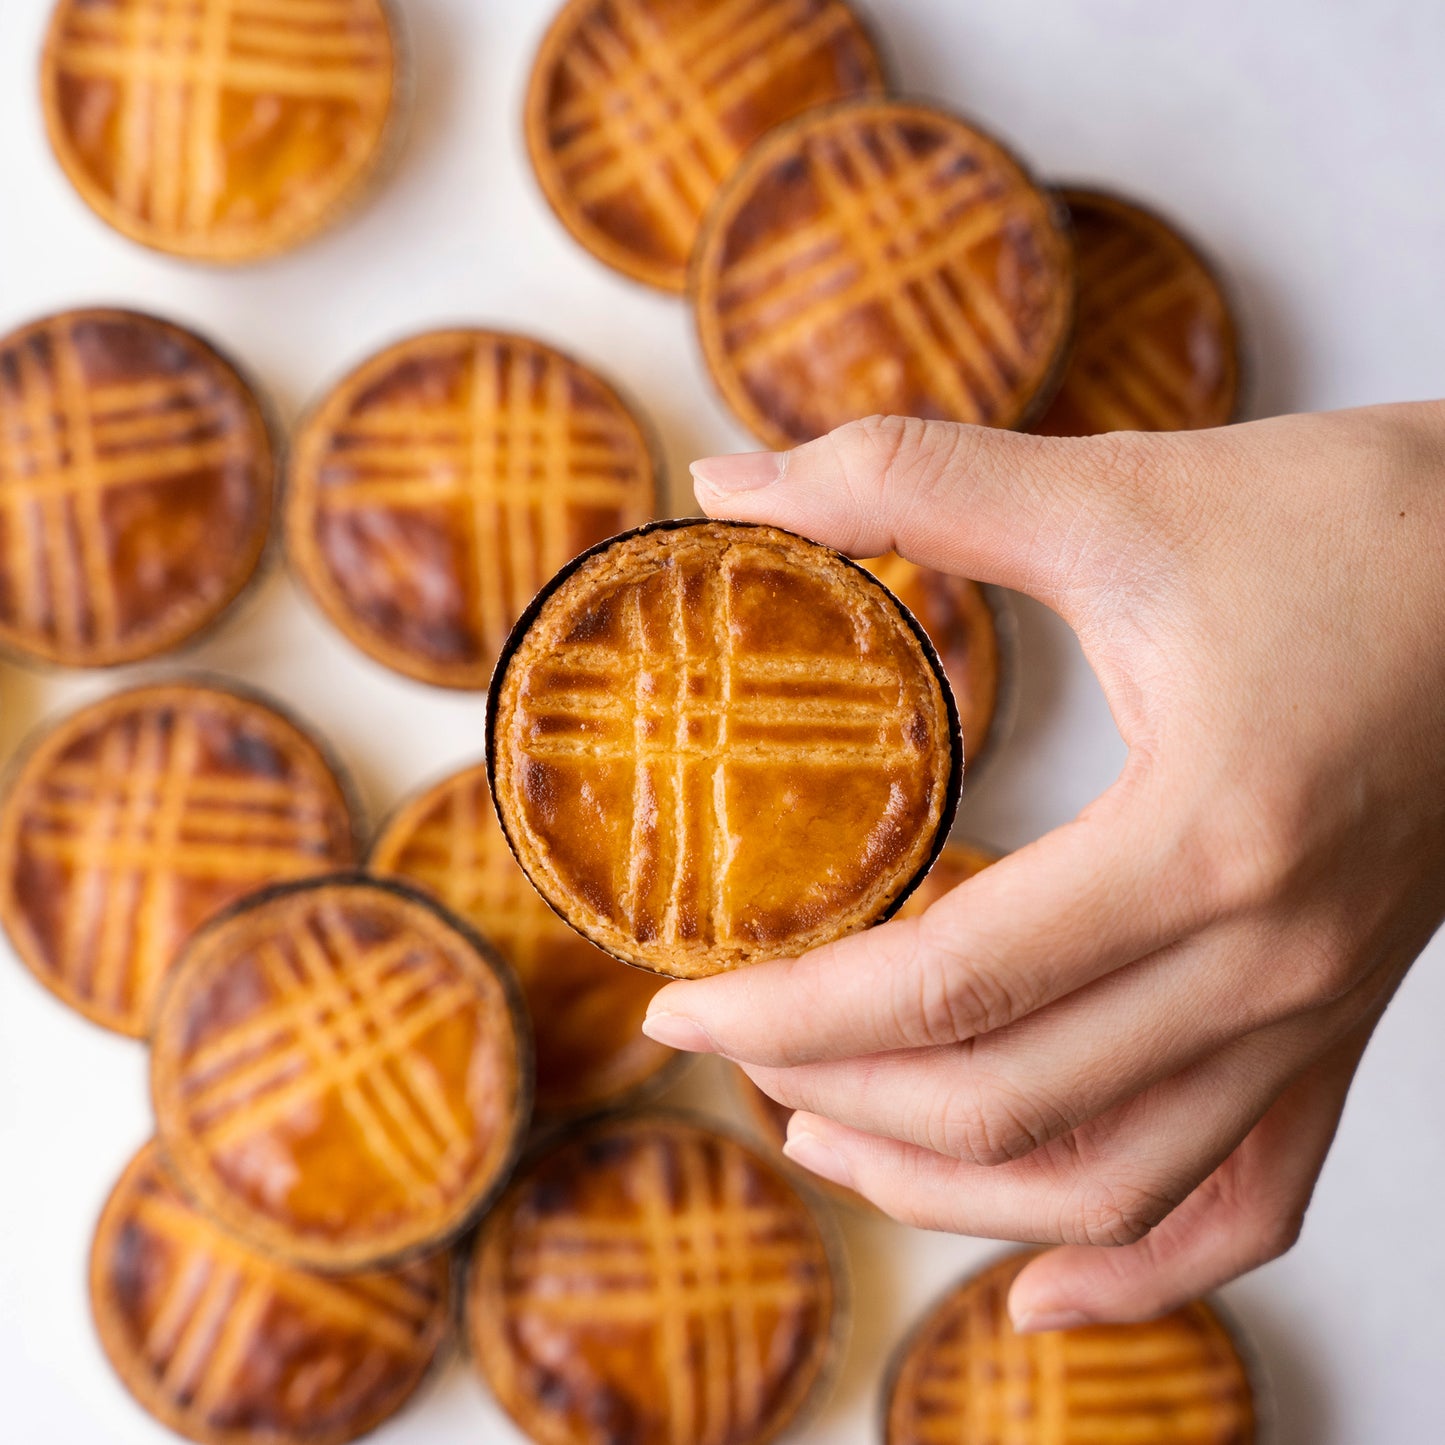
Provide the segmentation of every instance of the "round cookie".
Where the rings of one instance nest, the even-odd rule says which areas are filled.
[[[828,549],[774,528],[720,522],[661,523],[609,541],[562,571],[526,613],[494,676],[488,715],[488,758],[499,815],[517,858],[547,902],[594,942],[627,962],[675,977],[697,977],[769,958],[792,956],[875,922],[896,909],[941,848],[956,805],[962,767],[956,712],[935,654],[911,617],[868,572]]]
[[[727,1135],[672,1116],[633,1116],[574,1135],[522,1175],[484,1222],[475,1243],[467,1292],[467,1329],[473,1357],[502,1406],[531,1438],[547,1445],[592,1445],[601,1440],[626,1440],[629,1445],[766,1445],[797,1423],[815,1401],[839,1353],[845,1313],[832,1249],[817,1217],[780,1171]]]
[[[927,1445],[945,1439],[958,1445],[990,1445],[1004,1437],[1013,1445],[1040,1445],[1065,1439],[1148,1441],[1150,1445],[1255,1445],[1256,1422],[1250,1378],[1231,1336],[1207,1301],[1197,1301],[1159,1319],[1141,1324],[1097,1326],[1020,1336],[1013,1331],[1005,1308],[1009,1287],[1034,1252],[1012,1254],[952,1289],[921,1322],[897,1355],[885,1395],[884,1445]]]
[[[426,889],[490,940],[516,972],[532,1019],[537,1067],[536,1108],[545,1113],[578,1113],[616,1102],[657,1078],[679,1055],[641,1033],[640,1025],[661,981],[620,965],[559,918],[535,890],[510,851],[493,808],[484,764],[461,770],[413,798],[386,824],[373,846],[368,865],[372,872],[402,877]]]
[[[1239,342],[1228,299],[1210,266],[1177,229],[1142,207],[1107,193],[1069,188],[1061,193],[1072,217],[1078,270],[1078,316],[1073,348],[1057,395],[1034,429],[1045,435],[1080,436],[1119,430],[1166,431],[1222,426],[1236,418],[1240,388]]]
[[[327,1276],[301,1271],[249,1248],[215,1226],[186,1199],[166,1170],[153,1142],[133,1159],[110,1196],[98,1223],[90,1258],[90,1307],[105,1353],[130,1394],[163,1425],[203,1445],[341,1445],[366,1433],[400,1410],[429,1373],[450,1332],[453,1293],[451,1261],[444,1253],[388,1273]]]
[[[464,329],[421,334],[386,348],[345,377],[303,421],[289,457],[286,532],[291,567],[335,625],[374,659],[420,681],[453,688],[484,689],[510,628],[540,586],[571,557],[606,537],[650,519],[657,505],[657,470],[649,440],[638,420],[606,381],[562,354],[530,338]]]
[[[386,148],[397,87],[397,42],[383,0],[57,0],[42,56],[40,92],[54,155],[83,200],[110,226],[146,246],[190,259],[226,263],[249,261],[288,250],[334,220],[364,190]]]
[[[234,367],[198,336],[157,318],[115,309],[81,309],[47,316],[0,338],[0,646],[23,659],[72,667],[108,666],[152,657],[182,644],[220,616],[253,578],[264,550],[270,522],[274,469],[270,436],[256,397]]]
[[[355,861],[353,827],[347,790],[317,742],[289,718],[255,696],[210,685],[178,681],[113,694],[66,717],[41,734],[13,767],[0,806],[0,921],[21,959],[47,988],[95,1023],[137,1038],[147,1033],[156,995],[184,943],[209,917],[261,885],[333,871]]]
[[[156,1011],[150,1087],[160,1142],[183,1187],[217,1223],[264,1250],[308,1268],[335,1271],[375,1268],[440,1247],[470,1223],[507,1179],[531,1113],[531,1045],[515,980],[476,936],[419,893],[393,882],[343,875],[271,890],[246,900],[191,940]]]
[[[844,0],[570,0],[553,21],[535,62],[526,102],[525,129],[532,165],[550,206],[575,239],[599,259],[633,278],[666,291],[682,292],[703,213],[746,149],[772,127],[818,104],[883,91],[882,65],[866,30]]]
[[[900,101],[862,100],[814,111],[770,133],[747,154],[711,209],[696,251],[691,287],[702,352],[722,396],[742,423],[768,446],[782,449],[813,439],[848,421],[882,413],[1009,427],[1025,426],[1048,400],[1065,356],[1073,309],[1073,257],[1061,210],[997,141],[946,112]]]

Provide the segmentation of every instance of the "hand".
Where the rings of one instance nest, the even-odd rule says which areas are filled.
[[[802,1165],[857,1190],[894,1217],[926,1227],[1071,1246],[1040,1257],[1015,1282],[1010,1306],[1021,1329],[1141,1318],[1164,1311],[1281,1253],[1294,1241],[1365,1042],[1394,990],[1445,912],[1445,402],[1270,420],[1207,432],[1059,440],[889,417],[852,424],[788,454],[715,458],[695,465],[697,498],[709,514],[779,524],[861,557],[894,549],[922,564],[1029,592],[1076,630],[1130,752],[1119,780],[1076,819],[964,883],[915,919],[896,920],[803,956],[661,990],[645,1027],[658,1040],[735,1058],[765,1091],[794,1109],[787,1152]]]

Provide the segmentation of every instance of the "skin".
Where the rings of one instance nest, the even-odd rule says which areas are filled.
[[[786,1152],[813,1172],[855,1189],[897,1219],[929,1228],[1059,1245],[1021,1273],[1009,1299],[1015,1325],[1028,1331],[1152,1317],[1282,1254],[1294,1243],[1366,1041],[1402,978],[1445,914],[1445,402],[1273,419],[1204,432],[1049,439],[936,422],[873,417],[790,452],[707,459],[694,465],[697,499],[710,515],[777,524],[862,557],[894,549],[922,564],[1021,590],[1049,605],[1076,630],[1129,750],[1121,777],[1075,819],[961,885],[916,919],[893,921],[802,957],[662,989],[644,1027],[663,1043],[735,1058],[767,1093],[795,1109]]]

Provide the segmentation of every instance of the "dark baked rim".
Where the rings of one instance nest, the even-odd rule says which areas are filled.
[[[1253,371],[1246,358],[1240,319],[1241,312],[1222,268],[1206,250],[1169,215],[1108,184],[1095,184],[1066,179],[1049,182],[1049,188],[1071,215],[1074,204],[1092,205],[1132,214],[1161,229],[1178,242],[1212,284],[1222,303],[1227,325],[1227,338],[1235,370],[1235,385],[1229,413],[1222,425],[1228,425],[1242,420],[1248,411],[1247,399],[1254,382]],[[1042,411],[1035,421],[1042,419]]]
[[[154,676],[36,721],[0,771],[0,928],[29,975],[53,997],[91,1024],[117,1036],[148,1040],[152,1020],[146,1019],[137,1034],[118,1030],[94,1010],[57,989],[24,946],[5,901],[3,874],[12,860],[9,839],[10,816],[17,789],[35,755],[59,731],[87,713],[113,710],[116,706],[139,695],[170,690],[188,690],[215,695],[254,706],[277,717],[312,747],[338,788],[347,818],[349,850],[353,865],[360,863],[365,835],[364,813],[353,777],[328,738],[286,705],[265,691],[229,677],[203,672],[189,672],[174,676]]]
[[[495,729],[498,701],[511,660],[546,603],[586,562],[616,545],[655,533],[701,527],[720,527],[778,532],[829,554],[881,591],[914,636],[941,691],[947,716],[949,739],[949,775],[942,808],[929,854],[899,893],[865,928],[881,923],[894,916],[938,860],[956,817],[965,768],[962,733],[957,704],[935,646],[917,619],[886,585],[854,559],[792,531],[762,523],[690,517],[658,520],[608,538],[572,558],[541,588],[516,623],[498,657],[487,695],[485,731],[485,759],[489,789],[502,832],[515,859],[531,881],[497,800]],[[656,971],[627,959],[586,934],[538,889],[540,895],[563,921],[622,963],[657,975]]]
[[[852,1271],[845,1238],[829,1202],[820,1191],[759,1148],[757,1141],[736,1125],[693,1108],[667,1105],[639,1110],[616,1109],[588,1119],[559,1133],[554,1132],[534,1141],[520,1161],[506,1192],[522,1187],[531,1173],[557,1154],[590,1136],[630,1127],[658,1124],[687,1128],[727,1141],[745,1152],[793,1190],[819,1233],[833,1286],[833,1306],[829,1333],[816,1378],[787,1419],[757,1438],[752,1445],[768,1445],[792,1432],[822,1409],[841,1376],[853,1320],[854,1292]],[[476,1344],[473,1284],[485,1239],[485,1219],[460,1253],[459,1319],[458,1344],[475,1375],[490,1389],[490,1381]],[[498,1403],[524,1432],[526,1427],[497,1396]]]
[[[533,1103],[532,1134],[547,1130],[548,1137],[603,1114],[645,1104],[683,1077],[695,1064],[699,1056],[675,1050],[649,1074],[608,1095],[573,1107],[548,1108],[537,1098]],[[491,787],[485,759],[472,759],[409,790],[379,819],[361,856],[361,868],[371,877],[400,881],[433,897],[423,884],[403,874],[375,868],[374,858],[382,839],[411,811],[455,781],[470,774],[480,774],[491,802]],[[489,943],[493,941],[484,929],[476,929]],[[533,892],[545,905],[546,899],[533,887]],[[506,957],[499,944],[492,944],[498,953]],[[531,877],[521,870],[530,887]],[[439,898],[433,900],[447,907]]]
[[[531,56],[522,106],[521,145],[535,184],[552,215],[570,239],[591,259],[638,286],[666,295],[684,297],[690,294],[691,271],[707,216],[703,214],[694,246],[676,286],[659,281],[656,268],[627,263],[632,255],[619,245],[605,255],[583,236],[564,203],[565,191],[539,159],[545,111],[541,80],[544,62],[553,61],[562,44],[564,28],[574,20],[574,13],[595,0],[567,0],[554,14]],[[898,69],[890,46],[886,43],[881,26],[864,0],[839,0],[850,13],[877,63],[879,89],[865,93],[873,99],[886,99],[894,94]],[[779,123],[786,126],[799,117],[793,116]]]
[[[889,1416],[901,1373],[912,1351],[942,1309],[958,1292],[986,1273],[1014,1259],[1033,1258],[1049,1252],[1049,1246],[1011,1244],[995,1250],[961,1274],[953,1277],[929,1299],[891,1350],[879,1384],[875,1414],[878,1440],[884,1445],[897,1445],[889,1433]],[[1256,1351],[1241,1332],[1236,1316],[1212,1292],[1190,1302],[1203,1304],[1219,1324],[1232,1345],[1248,1386],[1255,1426],[1248,1445],[1274,1445],[1273,1410],[1268,1382]]]
[[[452,1258],[441,1262],[446,1285],[429,1330],[435,1338],[429,1359],[411,1383],[382,1411],[359,1416],[356,1424],[322,1432],[311,1430],[303,1432],[256,1431],[244,1426],[228,1429],[202,1429],[139,1369],[130,1352],[121,1347],[114,1311],[101,1307],[107,1293],[107,1268],[113,1237],[126,1221],[117,1214],[123,1195],[149,1167],[180,1187],[154,1136],[136,1149],[113,1183],[97,1215],[87,1253],[87,1296],[92,1326],[111,1369],[124,1388],[142,1409],[168,1428],[202,1445],[243,1445],[263,1439],[270,1445],[342,1445],[365,1436],[401,1411],[437,1375],[449,1356],[455,1337],[455,1316],[462,1283]]]
[[[463,322],[411,331],[375,347],[332,379],[308,402],[287,435],[278,465],[275,505],[276,528],[287,571],[315,612],[358,653],[391,673],[445,692],[480,694],[488,691],[489,681],[463,682],[431,675],[425,666],[400,666],[405,650],[373,647],[358,634],[353,614],[333,604],[303,561],[307,551],[300,540],[304,524],[296,516],[300,506],[299,458],[303,442],[319,422],[322,412],[342,388],[354,384],[362,372],[386,356],[418,342],[439,336],[468,334],[506,344],[520,344],[547,352],[599,384],[637,428],[650,470],[649,505],[654,514],[663,510],[668,498],[668,471],[660,434],[650,414],[639,405],[634,394],[606,373],[564,348],[534,334],[488,325]]]
[[[74,672],[103,673],[126,666],[149,662],[196,647],[228,621],[268,572],[275,558],[281,484],[282,438],[284,434],[275,402],[249,369],[200,331],[184,323],[124,305],[80,304],[34,317],[0,335],[0,349],[15,343],[32,330],[77,318],[112,319],[136,322],[167,332],[197,349],[229,375],[250,409],[264,448],[258,463],[261,474],[263,520],[249,561],[226,598],[181,635],[162,642],[120,650],[101,660],[84,662],[26,647],[11,638],[0,637],[0,656],[32,671],[47,674]]]
[[[370,157],[326,207],[299,226],[293,226],[282,239],[235,255],[192,253],[165,246],[122,220],[119,210],[102,209],[76,179],[56,119],[54,51],[57,44],[62,10],[76,0],[54,0],[35,64],[36,88],[39,96],[42,123],[50,153],[72,192],[93,216],[115,234],[153,254],[200,268],[232,272],[280,258],[324,234],[369,199],[373,188],[389,175],[400,153],[413,102],[411,42],[398,0],[375,0],[388,33],[392,64],[386,116]]]
[[[220,911],[192,936],[160,986],[153,1015],[152,1034],[195,948],[214,931],[247,912],[291,895],[337,887],[358,887],[390,894],[427,912],[456,934],[500,983],[516,1041],[518,1070],[516,1105],[509,1138],[492,1179],[472,1202],[427,1237],[361,1258],[315,1258],[252,1237],[201,1198],[169,1149],[162,1118],[154,1050],[151,1056],[148,1085],[155,1137],[166,1164],[184,1194],[217,1226],[259,1252],[321,1274],[342,1274],[392,1269],[450,1246],[485,1216],[509,1182],[524,1148],[531,1119],[535,1078],[535,1054],[531,1026],[516,973],[486,938],[432,897],[401,880],[375,876],[357,868],[263,887]]]
[[[751,146],[715,194],[703,218],[689,264],[685,295],[692,314],[694,343],[716,398],[741,425],[764,445],[784,451],[805,443],[777,434],[767,435],[755,430],[734,405],[722,381],[717,359],[705,338],[700,311],[701,278],[704,258],[733,193],[750,181],[751,164],[764,147],[783,141],[791,134],[842,112],[886,105],[899,111],[940,117],[971,130],[996,148],[1044,201],[1050,220],[1066,244],[1068,296],[1064,322],[1053,353],[1030,400],[1006,430],[1028,432],[1046,411],[1062,382],[1073,348],[1078,306],[1077,264],[1071,216],[1056,187],[1044,181],[1008,139],[968,111],[920,94],[896,94],[890,91],[883,95],[847,99],[815,106],[765,133]]]

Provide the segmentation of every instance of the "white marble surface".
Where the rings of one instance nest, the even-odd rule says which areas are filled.
[[[906,90],[948,101],[1000,129],[1046,176],[1103,181],[1149,199],[1181,220],[1224,265],[1243,310],[1257,413],[1436,395],[1445,387],[1445,222],[1439,163],[1445,148],[1445,6],[1416,0],[1320,4],[1318,0],[1221,0],[1200,7],[1135,0],[1036,0],[1031,4],[871,0]],[[533,329],[600,363],[646,403],[664,435],[678,509],[686,508],[685,461],[744,443],[705,384],[684,307],[615,278],[577,249],[546,212],[526,167],[517,124],[525,72],[550,6],[537,0],[399,0],[412,29],[419,98],[392,177],[357,219],[289,258],[235,274],[193,269],[145,253],[106,231],[70,192],[44,145],[33,74],[46,0],[4,0],[0,5],[0,330],[50,309],[92,300],[145,305],[212,332],[265,382],[287,420],[316,389],[376,344],[428,323],[475,319]],[[1442,1207],[1445,1190],[1445,946],[1437,939],[1399,995],[1366,1059],[1301,1243],[1289,1257],[1228,1291],[1275,1379],[1285,1445],[1436,1445],[1445,1440]],[[94,1215],[119,1167],[149,1131],[141,1048],[84,1025],[41,991],[5,952],[0,978],[0,1440],[49,1445],[164,1440],[113,1380],[90,1330],[83,1265]],[[277,571],[226,627],[187,660],[273,689],[328,733],[355,770],[373,817],[410,785],[478,751],[481,703],[414,687],[371,666],[328,631]],[[1068,817],[1115,776],[1123,749],[1068,630],[1027,602],[1020,607],[1024,667],[1020,721],[1007,750],[965,800],[963,827],[1008,847]],[[861,1317],[840,1394],[804,1437],[821,1445],[861,1445],[875,1438],[874,1403],[883,1356],[938,1285],[988,1253],[991,1245],[850,1221]],[[377,1438],[395,1445],[518,1438],[458,1363]],[[0,754],[39,720],[122,679],[44,677],[0,667]],[[703,1070],[684,1092],[702,1099],[713,1081]]]

